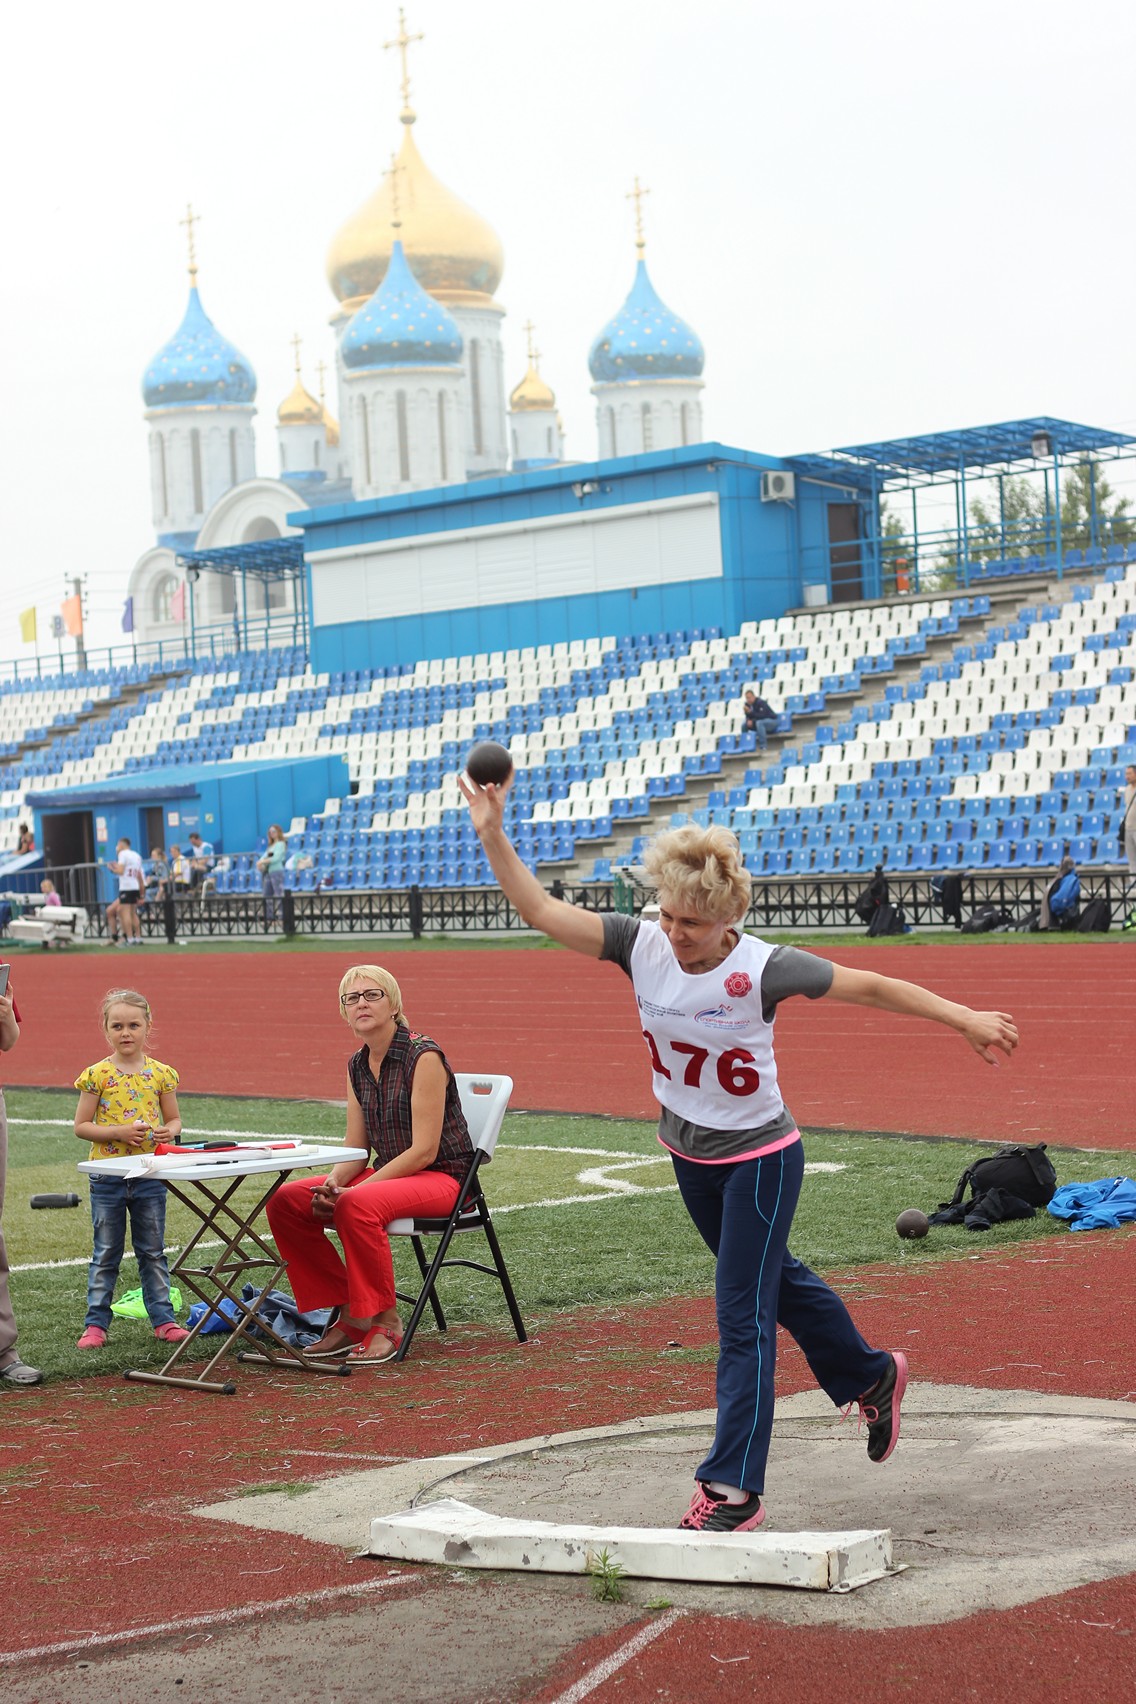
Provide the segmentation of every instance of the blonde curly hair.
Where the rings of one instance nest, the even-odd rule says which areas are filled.
[[[710,921],[724,923],[740,922],[750,906],[752,879],[742,862],[738,839],[731,831],[719,826],[703,828],[691,825],[661,833],[646,848],[642,862],[656,891]]]

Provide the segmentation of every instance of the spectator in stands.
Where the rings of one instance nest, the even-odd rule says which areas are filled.
[[[268,830],[266,851],[256,863],[262,877],[262,892],[264,896],[266,921],[270,923],[280,916],[280,899],[284,886],[284,870],[288,855],[287,840],[280,824],[271,824]]]
[[[106,866],[118,879],[118,898],[108,905],[106,914],[109,939],[118,947],[141,944],[141,938],[138,906],[145,884],[143,861],[138,853],[132,849],[130,839],[124,836],[116,843],[117,858]]]
[[[1126,766],[1123,805],[1122,829],[1123,833],[1123,848],[1129,874],[1136,875],[1136,764],[1131,763]]]
[[[170,846],[169,859],[169,871],[175,895],[180,898],[188,894],[192,886],[192,874],[189,859],[182,854],[180,846],[175,844]]]
[[[1067,854],[1062,860],[1057,874],[1047,885],[1038,914],[1038,931],[1069,927],[1077,914],[1077,908],[1080,895],[1080,884],[1074,859]]]
[[[146,900],[150,903],[159,903],[163,901],[170,890],[171,872],[163,847],[156,847],[151,850],[150,869],[146,879]]]
[[[189,863],[192,889],[199,888],[205,877],[212,869],[214,861],[214,848],[212,844],[204,840],[198,831],[192,831],[189,835]]]
[[[21,821],[18,826],[18,832],[17,855],[32,853],[36,851],[34,833],[27,823]]]
[[[763,752],[767,747],[769,731],[776,731],[778,715],[764,699],[756,695],[753,689],[746,689],[743,701],[743,732],[755,732]]]

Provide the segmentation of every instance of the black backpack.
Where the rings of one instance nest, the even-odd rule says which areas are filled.
[[[1012,923],[1010,916],[1002,908],[989,903],[981,906],[961,925],[962,932],[973,934],[988,932],[1004,927]]]
[[[1078,928],[1083,932],[1106,932],[1110,930],[1112,921],[1112,911],[1108,901],[1103,898],[1090,900],[1081,913]]]
[[[863,922],[871,923],[880,905],[887,902],[889,893],[887,880],[882,871],[882,866],[877,866],[871,882],[856,898],[853,908]]]
[[[1046,1206],[1053,1196],[1057,1186],[1056,1172],[1046,1152],[1046,1143],[1031,1146],[1015,1144],[1001,1146],[996,1153],[976,1161],[961,1174],[952,1201],[941,1203],[929,1222],[939,1224],[957,1224],[969,1220],[980,1200],[998,1192],[994,1203],[1021,1203],[1026,1212],[985,1212],[986,1222],[996,1222],[997,1218],[1031,1216],[1034,1208]],[[965,1204],[963,1199],[969,1186],[972,1200]]]
[[[902,934],[906,932],[906,924],[905,915],[901,907],[894,907],[886,900],[878,905],[866,931],[869,937],[878,937]]]

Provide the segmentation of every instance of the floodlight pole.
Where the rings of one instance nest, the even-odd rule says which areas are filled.
[[[1063,580],[1063,565],[1064,559],[1062,535],[1059,448],[1055,439],[1053,447],[1054,497],[1056,539],[1057,575],[1059,582]]]
[[[959,479],[956,485],[956,516],[959,526],[965,587],[970,588],[970,571],[968,539],[965,468],[962,456],[960,455],[958,467],[959,471]]]
[[[1095,549],[1098,541],[1098,531],[1095,478],[1095,462],[1090,455],[1089,464],[1090,511],[1090,543]]]

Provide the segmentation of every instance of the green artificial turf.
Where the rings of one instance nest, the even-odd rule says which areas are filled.
[[[688,1221],[650,1123],[517,1113],[508,1116],[494,1162],[485,1175],[486,1190],[523,1313],[529,1321],[580,1305],[615,1305],[711,1290],[714,1262]],[[9,1090],[10,1154],[4,1226],[13,1273],[11,1283],[24,1358],[62,1377],[160,1365],[168,1351],[155,1341],[146,1322],[114,1321],[107,1350],[83,1353],[74,1348],[83,1320],[90,1232],[85,1176],[74,1169],[87,1150],[72,1134],[73,1096],[45,1091]],[[901,1267],[951,1256],[968,1256],[1069,1232],[1046,1213],[978,1235],[959,1228],[935,1229],[922,1241],[900,1242],[893,1228],[898,1212],[915,1205],[929,1211],[950,1196],[961,1170],[988,1145],[829,1133],[806,1136],[806,1161],[841,1166],[842,1171],[807,1174],[792,1236],[794,1253],[821,1270],[889,1262]],[[186,1097],[183,1105],[188,1131],[261,1133],[338,1140],[343,1132],[344,1109],[331,1103]],[[509,1326],[499,1286],[492,1281],[458,1268],[443,1275],[442,1294],[450,1319]],[[1132,1154],[1051,1149],[1061,1183],[1132,1170]],[[30,1210],[31,1194],[73,1190],[84,1198],[76,1210]],[[166,1240],[171,1251],[185,1239],[191,1223],[184,1208],[170,1199]],[[401,1287],[412,1288],[410,1247],[397,1243]],[[129,1255],[123,1264],[118,1293],[137,1286],[136,1268]],[[651,1193],[610,1195],[621,1180]],[[472,1252],[472,1236],[463,1239],[463,1252]],[[210,1354],[219,1339],[204,1340]]]

